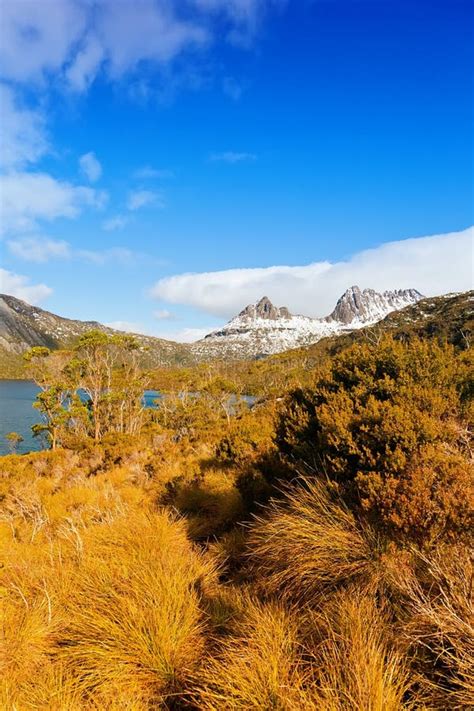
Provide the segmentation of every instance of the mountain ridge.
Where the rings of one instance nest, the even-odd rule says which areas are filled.
[[[144,367],[154,367],[164,365],[191,364],[197,361],[217,359],[243,360],[257,358],[316,343],[323,338],[343,334],[377,322],[393,311],[415,304],[424,297],[417,290],[410,289],[380,292],[352,286],[339,298],[333,311],[326,317],[317,319],[301,315],[293,315],[286,306],[277,307],[265,296],[241,310],[237,316],[199,341],[189,344],[179,343],[141,334],[133,334],[141,347]],[[62,317],[9,295],[0,294],[0,353],[3,363],[11,364],[6,368],[7,374],[17,372],[21,365],[21,354],[32,346],[41,345],[54,349],[71,347],[76,339],[88,330],[97,329],[110,335],[124,333],[94,321],[81,321]]]
[[[422,299],[423,295],[415,289],[401,289],[379,293],[372,289],[361,290],[358,286],[352,286],[339,298],[333,311],[326,317],[318,318],[292,314],[287,307],[276,307],[266,296],[254,303],[247,306],[224,326],[210,333],[194,345],[194,350],[201,355],[212,352],[216,355],[220,349],[227,356],[234,357],[241,351],[249,358],[281,352],[293,348],[312,344],[325,337],[338,334],[375,323],[392,311],[404,308]]]

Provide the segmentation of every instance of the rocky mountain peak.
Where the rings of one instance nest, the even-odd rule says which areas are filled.
[[[377,320],[393,310],[398,310],[416,302],[422,298],[422,294],[415,289],[402,289],[391,291],[387,290],[381,293],[369,288],[362,290],[356,285],[347,289],[337,302],[334,311],[327,317],[326,321],[335,321],[347,325],[357,321],[364,323]]]
[[[289,311],[286,307],[275,307],[267,296],[264,296],[257,302],[248,306],[240,312],[239,317],[249,319],[265,319],[269,320],[288,319],[292,317]]]

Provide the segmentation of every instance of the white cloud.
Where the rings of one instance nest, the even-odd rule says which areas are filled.
[[[171,0],[101,0],[97,2],[90,0],[10,0],[2,4],[2,21],[0,29],[0,75],[10,80],[43,82],[51,75],[63,78],[73,91],[86,91],[101,71],[110,79],[114,80],[133,70],[142,62],[166,68],[179,56],[189,52],[206,50],[217,37],[247,47],[251,44],[267,8],[281,4],[283,0],[190,0],[185,4]]]
[[[0,144],[0,164],[6,169],[20,168],[29,163],[35,162],[48,151],[48,143],[45,131],[45,119],[41,110],[34,110],[21,107],[11,88],[4,84],[0,84],[0,99],[1,121]]]
[[[123,320],[119,320],[105,323],[105,325],[116,330],[128,333],[141,334],[171,341],[186,343],[194,342],[202,338],[214,329],[214,327],[206,328],[184,328],[179,330],[163,332],[158,332],[145,326],[139,322],[134,322]]]
[[[209,333],[217,328],[217,326],[212,326],[208,328],[185,328],[173,331],[159,332],[152,333],[154,336],[162,339],[185,343],[190,343],[199,340]]]
[[[15,239],[7,240],[7,246],[10,252],[15,256],[26,261],[41,263],[45,263],[53,259],[66,259],[70,258],[72,253],[70,245],[66,242],[62,240],[56,240],[42,236],[35,235]]]
[[[56,240],[40,234],[33,234],[23,237],[8,239],[6,243],[8,250],[16,257],[25,261],[40,263],[45,263],[53,260],[62,259],[84,261],[98,266],[111,263],[116,263],[124,265],[135,263],[140,256],[127,248],[119,247],[113,247],[101,250],[77,249],[64,240]]]
[[[67,69],[65,75],[70,87],[75,91],[79,92],[83,92],[87,90],[95,78],[104,59],[105,50],[95,35],[91,35],[85,38],[83,45],[77,54],[73,62]]]
[[[226,151],[221,153],[212,153],[209,159],[212,162],[223,162],[233,164],[244,162],[252,162],[256,160],[257,156],[253,153],[243,152]]]
[[[134,172],[134,178],[141,180],[142,179],[162,179],[175,177],[173,171],[166,169],[156,169],[150,166],[144,166]]]
[[[90,182],[95,182],[101,177],[102,173],[102,168],[101,164],[98,160],[94,152],[88,152],[80,157],[79,161],[79,165],[81,170]]]
[[[315,317],[325,316],[332,310],[338,297],[351,285],[357,284],[362,288],[370,287],[380,290],[412,287],[429,296],[473,288],[473,250],[474,226],[465,231],[386,243],[377,248],[361,251],[345,262],[319,262],[303,266],[273,266],[265,268],[235,269],[214,272],[182,274],[161,279],[151,288],[151,295],[169,303],[191,305],[211,314],[225,318],[231,318],[246,305],[265,295],[278,305],[287,305],[293,312]]]
[[[129,193],[127,201],[127,208],[132,211],[139,209],[148,205],[154,205],[161,208],[164,207],[164,201],[161,193],[147,190],[137,190]]]
[[[5,78],[21,81],[40,81],[46,74],[60,71],[84,30],[86,19],[86,4],[72,0],[49,0],[43,3],[36,0],[11,0],[2,3],[0,33],[0,75]]]
[[[1,201],[0,208],[1,228],[3,232],[23,230],[29,230],[36,226],[37,221],[44,220],[50,221],[59,218],[73,218],[78,216],[84,207],[101,208],[107,199],[106,193],[97,191],[89,187],[73,185],[64,181],[58,181],[50,175],[45,173],[34,173],[18,172],[0,176],[0,189]]]
[[[102,228],[106,231],[113,231],[123,229],[126,225],[128,221],[128,217],[121,215],[117,215],[107,219],[102,222]]]
[[[15,274],[7,270],[0,268],[0,288],[1,292],[21,299],[31,304],[37,304],[46,298],[52,293],[52,289],[44,284],[30,284],[29,277]]]
[[[160,309],[153,312],[153,314],[154,318],[158,320],[172,320],[175,318],[174,314],[170,311],[166,309]]]

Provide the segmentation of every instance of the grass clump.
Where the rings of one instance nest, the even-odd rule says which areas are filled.
[[[268,508],[265,517],[258,518],[249,535],[249,546],[251,562],[262,578],[262,585],[267,592],[283,595],[298,601],[313,602],[330,590],[352,583],[358,583],[365,587],[373,587],[379,569],[380,543],[374,531],[367,526],[362,526],[351,512],[339,501],[333,499],[321,482],[307,480],[304,485],[289,489],[285,500],[272,503]]]
[[[187,540],[183,523],[175,520],[167,512],[150,515],[137,515],[134,519],[118,520],[110,526],[97,528],[89,532],[84,540],[85,552],[77,571],[66,607],[68,622],[58,655],[80,680],[85,695],[93,693],[109,697],[118,696],[122,699],[164,700],[168,694],[179,693],[188,674],[193,670],[203,650],[204,617],[200,605],[201,591],[214,580],[214,568]]]

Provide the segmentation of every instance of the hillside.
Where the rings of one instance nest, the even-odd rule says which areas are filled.
[[[222,371],[239,382],[246,393],[257,395],[270,392],[276,393],[294,384],[304,383],[311,378],[313,369],[319,364],[347,348],[354,343],[377,343],[385,333],[392,334],[396,340],[410,341],[419,337],[433,339],[440,343],[447,342],[462,350],[468,349],[472,343],[474,331],[474,291],[422,299],[415,304],[387,315],[384,319],[374,324],[322,338],[316,343],[274,354],[267,357],[249,362],[221,362]]]
[[[12,296],[1,294],[0,299],[0,353],[1,367],[0,374],[4,377],[17,377],[21,373],[22,353],[32,346],[45,346],[53,350],[70,347],[78,337],[90,330],[99,330],[110,335],[121,333],[94,321],[82,321],[65,318],[25,302]],[[144,367],[155,367],[159,365],[184,363],[190,359],[189,351],[185,345],[141,334],[134,334],[142,349],[142,361]]]

